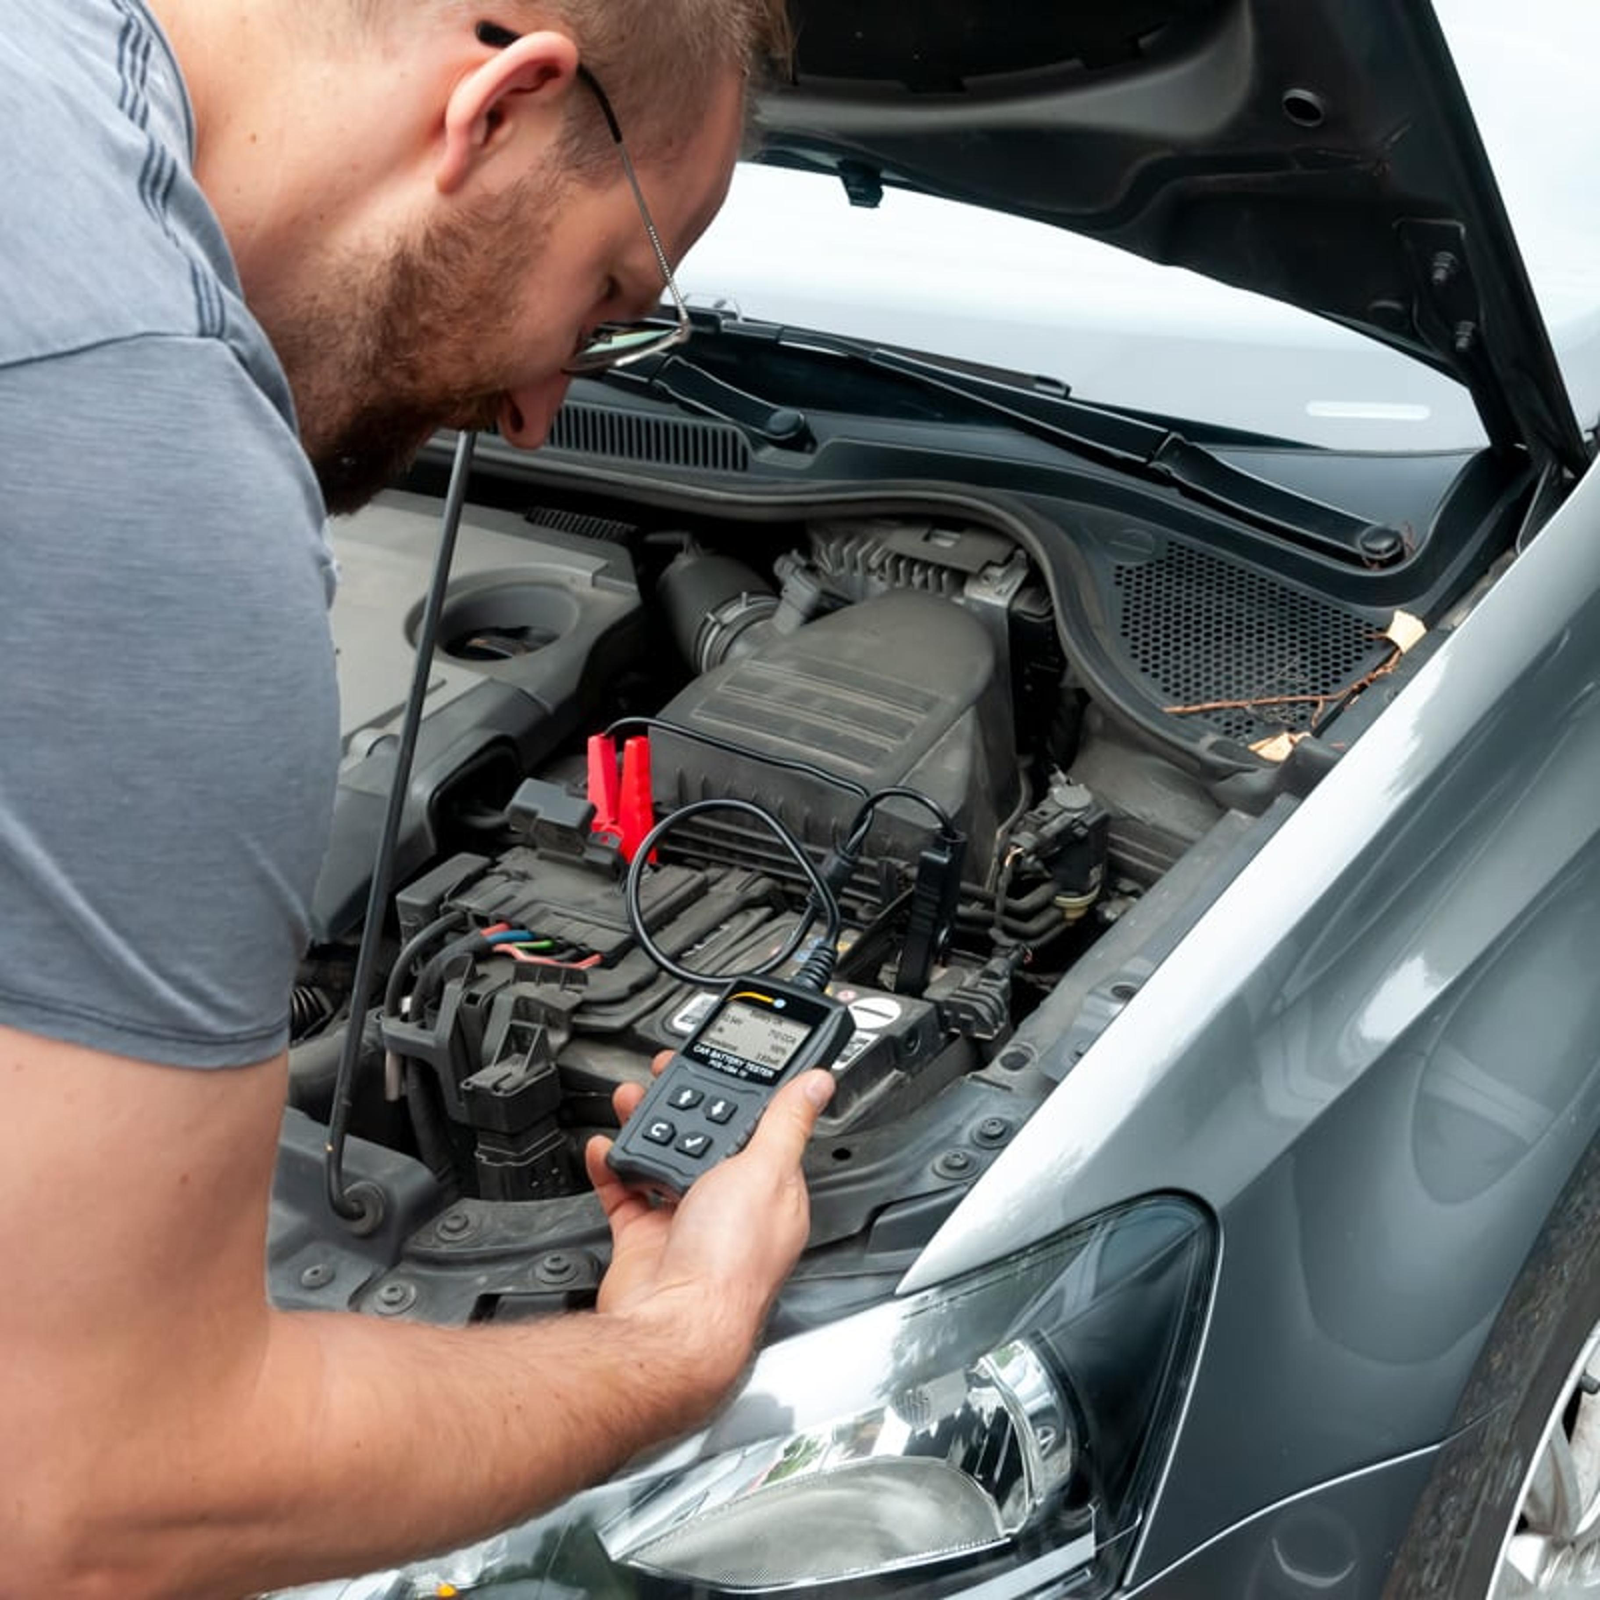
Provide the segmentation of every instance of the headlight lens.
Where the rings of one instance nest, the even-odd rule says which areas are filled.
[[[1108,1213],[1024,1254],[949,1284],[869,1309],[767,1349],[740,1395],[709,1429],[616,1480],[485,1546],[386,1577],[385,1600],[514,1586],[518,1595],[655,1596],[771,1593],[843,1583],[888,1595],[909,1582],[920,1596],[951,1593],[988,1579],[994,1594],[1023,1593],[1044,1582],[1070,1593],[1104,1591],[1119,1573],[1155,1484],[1188,1373],[1210,1275],[1212,1232],[1207,1218],[1188,1202],[1162,1196]],[[301,1592],[306,1600],[355,1600],[374,1591],[336,1583]]]
[[[664,1483],[600,1532],[610,1557],[649,1571],[740,1591],[794,1587],[898,1570],[993,1548],[1029,1524],[1069,1482],[1075,1460],[1073,1424],[1058,1386],[1036,1349],[1016,1339],[963,1370],[912,1388],[845,1419],[720,1456]]]

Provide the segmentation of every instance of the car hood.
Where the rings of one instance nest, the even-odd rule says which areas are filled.
[[[1491,441],[1581,473],[1588,457],[1520,254],[1439,24],[1426,0],[1069,0],[1044,7],[1035,0],[792,0],[798,42],[793,77],[763,103],[764,160],[837,173],[856,203],[874,205],[888,183],[1039,219],[1309,310],[1365,333],[1455,377],[1470,389]]]

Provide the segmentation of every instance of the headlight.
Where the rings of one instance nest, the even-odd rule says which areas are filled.
[[[1158,1476],[1188,1373],[1210,1274],[1212,1232],[1204,1215],[1185,1201],[1160,1197],[1101,1216],[1036,1249],[953,1282],[857,1314],[767,1349],[737,1400],[703,1433],[517,1531],[451,1558],[354,1584],[318,1585],[304,1600],[409,1600],[502,1587],[521,1596],[748,1595],[838,1585],[841,1592],[949,1594],[988,1580],[987,1595],[1023,1594],[1044,1583],[1086,1594],[1110,1588],[1125,1562]]]
[[[1021,1340],[1009,1342],[967,1369],[900,1391],[890,1400],[834,1422],[719,1456],[661,1484],[600,1531],[602,1544],[613,1559],[649,1571],[740,1591],[814,1585],[867,1574],[882,1574],[994,1548],[1029,1525],[1064,1491],[1073,1474],[1075,1429],[1060,1387],[1035,1348]]]

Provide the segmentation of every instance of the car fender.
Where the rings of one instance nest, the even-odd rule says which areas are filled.
[[[1045,1004],[1017,1036],[1062,1083],[913,1266],[903,1288],[921,1288],[1021,1247],[1098,1210],[1156,1190],[1187,1191],[1216,1213],[1222,1242],[1212,1317],[1172,1458],[1183,1504],[1157,1502],[1133,1576],[1154,1571],[1275,1499],[1441,1440],[1492,1320],[1566,1178],[1600,1126],[1600,1007],[1585,968],[1600,941],[1600,478],[1591,472],[1511,571],[1220,897],[1079,1062],[1052,1061],[1070,1021]]]

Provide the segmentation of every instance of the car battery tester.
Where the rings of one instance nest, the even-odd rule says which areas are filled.
[[[627,1121],[607,1158],[611,1167],[628,1184],[667,1196],[680,1197],[701,1174],[746,1145],[768,1103],[782,1084],[807,1069],[830,1067],[855,1031],[849,1009],[826,994],[763,976],[735,978],[650,1088],[643,1102]]]

